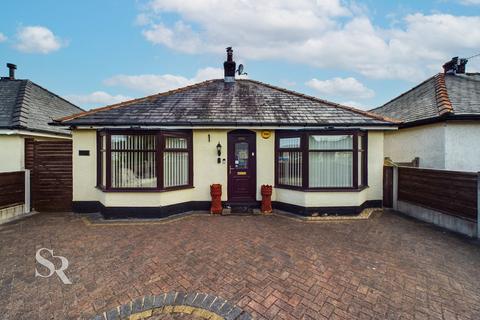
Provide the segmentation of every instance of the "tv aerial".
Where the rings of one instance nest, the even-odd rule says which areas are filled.
[[[244,68],[243,64],[239,64],[238,69],[236,71],[239,76],[242,75],[248,75],[248,73],[244,72]]]

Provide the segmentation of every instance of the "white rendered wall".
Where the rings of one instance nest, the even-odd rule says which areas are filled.
[[[445,137],[446,127],[445,123],[433,124],[385,132],[384,145],[384,156],[389,158],[395,162],[410,162],[416,157],[420,157],[420,167],[427,168],[432,168],[445,169]]]
[[[24,162],[24,139],[22,136],[14,135],[0,135],[0,172],[7,172],[24,170],[25,167]]]
[[[455,122],[448,122],[446,126],[445,169],[451,170],[480,172],[480,121],[474,122],[463,122],[457,121]]]

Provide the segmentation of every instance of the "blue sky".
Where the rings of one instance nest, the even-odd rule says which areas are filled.
[[[45,0],[41,1],[18,1],[3,2],[0,24],[0,74],[7,74],[5,62],[18,64],[17,78],[28,78],[56,93],[69,99],[87,109],[167,90],[211,78],[221,78],[226,46],[233,46],[236,62],[244,64],[248,77],[315,96],[368,109],[382,104],[441,70],[441,65],[453,56],[468,57],[480,52],[480,0],[382,1],[300,0],[296,1],[284,0],[273,1],[235,0],[228,1],[210,0],[95,1],[86,0],[79,2]],[[468,62],[467,71],[480,72],[480,57]]]

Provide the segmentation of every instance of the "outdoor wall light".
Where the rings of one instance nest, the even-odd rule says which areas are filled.
[[[219,141],[217,145],[216,146],[218,159],[217,157],[217,163],[219,163],[220,165],[221,161],[221,157],[220,159],[221,154],[221,150],[222,146],[221,145]]]

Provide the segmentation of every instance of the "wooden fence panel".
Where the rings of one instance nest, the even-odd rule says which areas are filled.
[[[405,201],[420,205],[455,216],[475,221],[477,220],[477,174],[464,172],[413,168],[399,167],[398,174],[398,200]]]
[[[33,141],[33,165],[31,177],[32,177],[32,207],[38,211],[70,211],[72,202],[72,145],[71,141]]]
[[[0,208],[2,208],[24,203],[25,199],[25,171],[19,171],[17,172],[8,172],[0,173]]]
[[[388,166],[384,166],[383,173],[383,207],[392,208],[393,206],[393,167]]]

